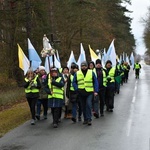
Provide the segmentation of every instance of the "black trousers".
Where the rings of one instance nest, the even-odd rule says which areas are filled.
[[[135,69],[135,75],[138,76],[139,76],[139,69]]]
[[[35,119],[35,107],[37,102],[37,98],[27,98],[28,103],[29,105],[32,118],[33,119]]]
[[[115,86],[109,86],[111,87],[107,87],[106,90],[106,105],[108,110],[111,109],[115,108],[114,107],[114,98]]]
[[[62,108],[60,107],[54,107],[56,108],[51,108],[52,112],[53,122],[53,124],[58,124],[60,117]]]

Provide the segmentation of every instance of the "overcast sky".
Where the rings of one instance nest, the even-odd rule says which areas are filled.
[[[133,18],[133,20],[131,25],[132,29],[132,33],[133,33],[136,40],[136,53],[140,54],[144,54],[145,50],[146,50],[143,40],[143,36],[144,26],[141,21],[141,18],[146,18],[146,15],[148,11],[148,7],[150,6],[150,0],[131,0],[132,5],[127,6],[127,9],[133,11],[130,15],[131,18]]]

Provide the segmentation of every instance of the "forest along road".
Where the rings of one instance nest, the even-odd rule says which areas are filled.
[[[9,132],[4,137],[0,138],[0,150],[63,150],[113,150],[150,150],[150,87],[150,66],[142,64],[142,67],[140,75],[140,79],[135,79],[135,75],[132,69],[130,72],[128,83],[126,83],[121,87],[120,94],[115,94],[115,108],[113,113],[105,111],[104,117],[100,117],[98,120],[93,117],[92,126],[83,125],[82,122],[72,123],[72,121],[67,119],[63,119],[59,126],[59,128],[55,129],[52,127],[52,123],[51,114],[49,115],[47,120],[43,120],[37,121],[35,126],[31,126],[29,121]]]

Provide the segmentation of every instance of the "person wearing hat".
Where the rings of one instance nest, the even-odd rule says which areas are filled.
[[[98,97],[97,95],[94,99],[94,113],[93,115],[97,118],[99,118],[99,101],[100,103],[100,114],[102,118],[104,115],[104,109],[105,99],[106,91],[107,83],[106,74],[106,70],[102,67],[101,60],[99,59],[97,59],[95,63],[96,63],[96,76],[98,81],[99,87]]]
[[[88,64],[88,69],[92,69],[92,71],[95,67],[95,65],[93,61],[90,61]]]
[[[93,93],[95,97],[97,94],[98,96],[98,82],[95,74],[92,70],[88,69],[88,65],[86,61],[85,61],[81,63],[81,70],[78,71],[74,74],[73,83],[72,82],[75,91],[78,92],[79,96],[79,98],[81,101],[83,114],[84,120],[83,124],[86,124],[91,125],[92,123],[92,103]]]
[[[29,105],[32,118],[31,121],[31,125],[35,125],[35,108],[37,101],[39,97],[39,91],[41,87],[41,86],[38,75],[37,76],[31,68],[27,71],[27,73],[25,77],[24,85],[26,96],[28,102],[28,106]]]
[[[64,104],[64,90],[63,88],[65,84],[64,79],[62,76],[59,76],[59,73],[57,68],[52,68],[51,67],[50,72],[47,76],[46,81],[48,89],[46,90],[48,94],[48,107],[52,108],[51,109],[53,120],[53,127],[55,128],[59,127],[58,126],[59,121],[62,108],[62,107]]]
[[[37,120],[40,120],[41,108],[41,104],[43,107],[43,113],[44,119],[47,119],[48,103],[48,96],[45,90],[46,84],[45,84],[47,73],[46,75],[45,67],[43,66],[39,66],[38,71],[38,76],[41,84],[41,88],[39,92],[39,97],[37,103],[37,109],[36,116]]]
[[[73,64],[72,66],[71,64],[71,68],[69,78],[67,85],[67,96],[72,104],[72,118],[71,118],[74,123],[76,122],[77,112],[78,109],[78,121],[81,121],[81,116],[82,112],[81,103],[78,98],[78,94],[76,90],[75,92],[73,85],[72,84],[74,75],[79,69],[79,68],[77,64]]]
[[[115,87],[115,83],[116,71],[116,67],[112,67],[112,62],[109,60],[108,59],[105,65],[106,71],[107,84],[106,91],[106,103],[107,111],[112,112],[113,112],[114,105],[114,101]]]
[[[69,69],[66,65],[65,67],[63,67],[62,71],[62,75],[64,79],[65,83],[64,88],[64,94],[65,108],[64,118],[71,119],[72,117],[71,110],[72,112],[71,108],[71,104],[68,97],[66,95],[67,84],[69,77]]]

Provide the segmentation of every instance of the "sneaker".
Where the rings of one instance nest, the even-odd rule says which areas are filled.
[[[109,112],[113,112],[113,109],[110,109]]]
[[[31,125],[35,125],[35,120],[33,118],[31,121]]]
[[[83,125],[88,124],[88,121],[84,121],[83,124]]]
[[[64,118],[67,118],[67,114],[64,114]]]
[[[61,119],[59,117],[58,122],[59,123],[61,123]]]
[[[44,115],[44,119],[46,120],[47,119],[47,115]]]
[[[58,125],[57,124],[53,124],[53,128],[58,128]]]
[[[80,118],[79,116],[78,121],[81,121],[81,117]]]
[[[99,118],[99,113],[98,115],[95,111],[93,114],[96,118]]]
[[[109,112],[111,110],[108,108],[105,110]]]
[[[75,123],[76,122],[76,118],[72,118],[71,120]]]
[[[103,115],[105,114],[101,114],[101,117],[105,116]]]
[[[35,116],[37,120],[40,120],[40,116],[37,115]]]
[[[92,122],[90,121],[88,121],[88,125],[91,126],[92,124]]]
[[[72,114],[68,113],[70,114],[67,114],[67,119],[71,119],[72,118]]]

